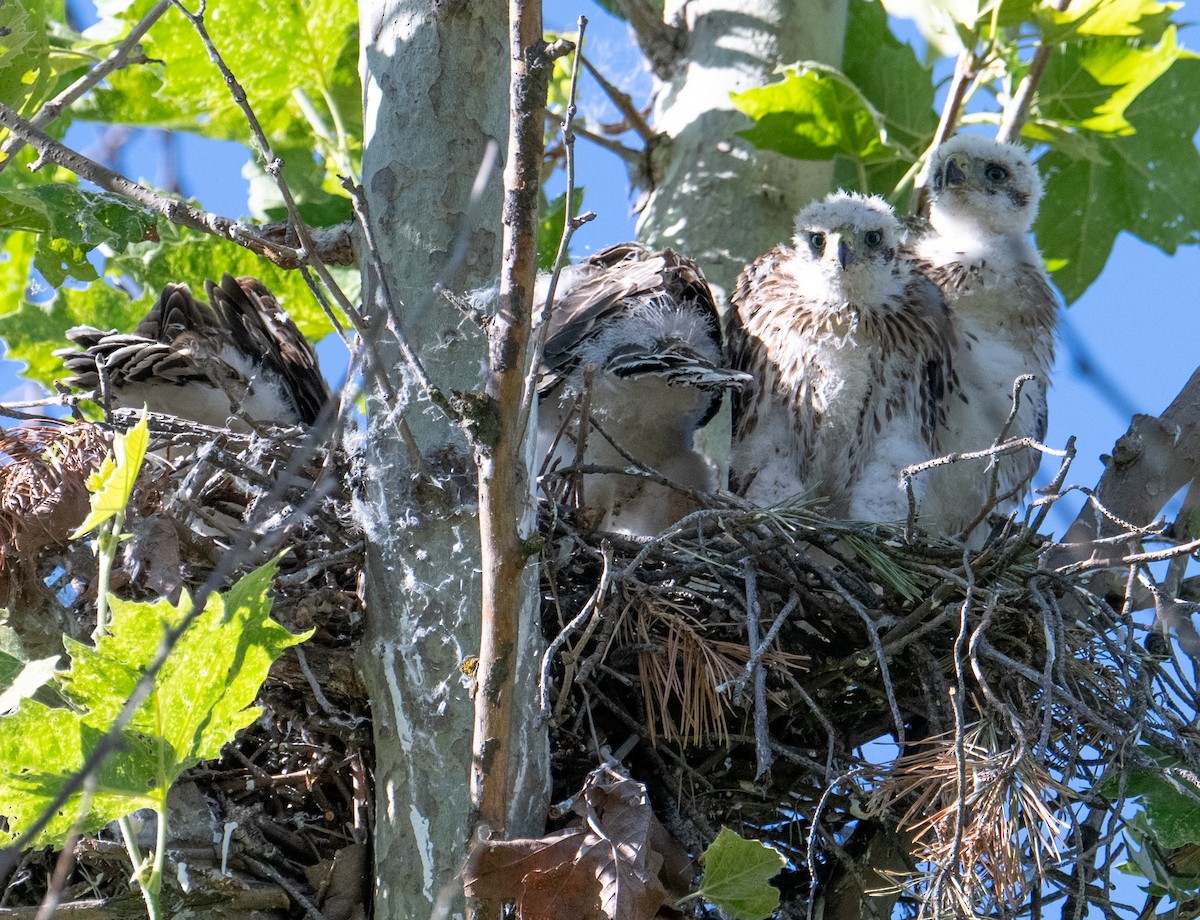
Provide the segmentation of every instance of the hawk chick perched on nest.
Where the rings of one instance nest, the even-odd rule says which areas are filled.
[[[686,488],[707,491],[716,486],[712,469],[693,447],[693,434],[716,413],[722,390],[738,386],[748,378],[726,368],[723,357],[718,316],[710,290],[697,264],[668,249],[656,253],[636,243],[621,243],[564,270],[550,315],[539,381],[538,454],[546,471],[581,464],[626,469],[639,464]],[[694,509],[694,502],[681,492],[634,474],[609,473],[583,475],[581,504],[591,522],[606,530],[644,536],[656,534]],[[543,287],[534,301],[540,305],[547,295]],[[590,424],[579,422],[586,413]]]
[[[755,383],[735,399],[731,470],[732,486],[755,502],[772,505],[807,489],[826,500],[830,515],[873,521],[904,519],[908,502],[898,483],[901,469],[934,455],[934,427],[941,419],[946,390],[951,381],[950,352],[953,338],[947,308],[937,287],[900,254],[901,225],[882,198],[839,192],[806,207],[797,217],[794,246],[778,246],[744,270],[737,283],[728,320],[734,367],[752,373]]]
[[[1006,437],[1045,439],[1048,377],[1053,361],[1057,305],[1038,253],[1027,239],[1042,195],[1042,180],[1024,148],[974,135],[957,135],[938,148],[930,167],[930,228],[913,243],[914,254],[945,295],[957,335],[955,367],[961,385],[958,398],[949,400],[945,422],[938,430],[938,446],[941,453],[983,450],[998,438],[1012,409],[1011,393],[1017,376],[1034,375],[1022,388],[1020,409]],[[924,517],[943,530],[959,531],[981,513],[987,503],[991,473],[982,461],[957,463],[930,471]],[[1000,507],[1016,505],[1027,488],[1041,457],[1034,449],[1003,455],[998,461],[998,496],[1009,498]]]
[[[213,307],[196,299],[185,284],[167,284],[150,312],[130,335],[81,325],[67,331],[67,337],[83,350],[57,350],[71,376],[65,382],[72,387],[93,391],[102,399],[102,380],[115,407],[148,409],[212,426],[245,430],[254,424],[312,425],[330,397],[313,349],[270,292],[258,279],[224,275],[219,286],[207,280],[204,285]]]

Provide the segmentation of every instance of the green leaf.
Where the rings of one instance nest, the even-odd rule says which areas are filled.
[[[11,0],[0,5],[0,99],[19,112],[27,112],[38,108],[47,97],[47,89],[51,81],[45,5],[43,0]],[[7,131],[0,130],[0,140],[7,138]]]
[[[1080,44],[1068,45],[1050,58],[1038,95],[1038,116],[1094,132],[1114,134],[1133,134],[1134,128],[1124,115],[1130,104],[1187,52],[1177,47],[1174,27],[1167,30],[1158,44],[1152,47],[1139,46],[1119,38],[1092,39]]]
[[[784,68],[782,81],[731,95],[735,107],[755,121],[754,127],[737,133],[759,148],[773,150],[796,159],[824,161],[840,154],[862,162],[892,160],[900,154],[889,146],[884,121],[854,84],[838,71],[818,64],[804,63]]]
[[[785,866],[784,857],[774,848],[755,840],[746,840],[728,828],[723,827],[717,837],[702,855],[704,874],[695,895],[720,908],[739,920],[766,920],[780,904],[780,891],[767,883]]]
[[[1115,137],[1092,135],[1104,160],[1074,159],[1060,150],[1051,150],[1038,161],[1046,183],[1045,203],[1035,227],[1038,243],[1048,266],[1054,266],[1054,280],[1068,302],[1076,300],[1098,276],[1106,262],[1117,234],[1125,229],[1171,255],[1179,245],[1200,243],[1200,155],[1192,139],[1200,126],[1200,58],[1184,53],[1167,72],[1132,101],[1125,114],[1136,133]]]
[[[1075,0],[1063,11],[1049,4],[1034,7],[1035,20],[1041,25],[1044,40],[1050,44],[1059,44],[1077,36],[1142,37],[1157,40],[1167,26],[1171,13],[1183,7],[1183,3],[1160,3],[1155,0]]]
[[[566,191],[549,202],[542,193],[539,208],[539,219],[537,237],[538,269],[542,271],[551,271],[553,267],[564,229],[566,216]],[[577,187],[574,192],[572,217],[578,216],[581,208],[584,194],[584,187]]]
[[[330,147],[342,145],[347,156],[357,160],[361,135],[361,96],[357,74],[357,8],[353,0],[289,0],[268,4],[244,3],[237,0],[210,0],[204,20],[216,48],[246,92],[267,135],[273,140],[298,137],[292,132],[300,126],[311,150],[322,143],[322,133],[332,139]],[[119,70],[80,107],[85,116],[97,120],[186,130],[221,139],[249,141],[249,129],[195,30],[178,9],[170,9],[142,42],[148,59],[162,62]],[[121,3],[103,5],[124,31],[144,16],[155,0],[137,0],[123,8]],[[309,127],[309,115],[297,94],[309,99],[322,125]]]
[[[883,118],[889,140],[924,149],[936,129],[938,116],[934,109],[935,95],[931,68],[923,66],[910,46],[896,39],[889,29],[886,12],[881,4],[872,0],[851,0],[843,60],[843,72]]]
[[[92,472],[85,481],[90,494],[90,513],[71,536],[72,540],[80,538],[124,511],[145,457],[149,442],[148,419],[144,414],[129,431],[115,433],[112,452],[105,459],[100,468]]]
[[[71,183],[54,183],[22,189],[13,189],[0,194],[0,229],[38,232],[35,265],[50,284],[59,285],[69,276],[85,281],[97,278],[95,269],[88,260],[88,254],[99,245],[105,244],[117,251],[146,238],[156,223],[156,215],[120,196],[108,192],[86,191]]]
[[[1146,826],[1156,842],[1165,849],[1172,849],[1189,844],[1200,844],[1200,803],[1196,802],[1200,794],[1200,787],[1177,774],[1146,769],[1135,769],[1130,772],[1126,789],[1126,796],[1140,799],[1145,811]]]
[[[271,602],[267,593],[277,568],[272,561],[244,577],[223,595],[212,594],[203,611],[192,620],[152,683],[150,692],[97,774],[97,792],[82,823],[86,832],[141,808],[162,803],[171,784],[190,766],[218,755],[223,745],[260,714],[253,702],[272,662],[288,647],[304,640],[269,619]],[[191,602],[185,597],[179,605],[113,600],[109,635],[100,638],[95,648],[67,639],[72,665],[59,680],[73,707],[53,709],[27,698],[15,714],[0,717],[0,807],[8,819],[8,838],[15,837],[36,819],[100,741],[155,658],[166,628],[180,626],[189,612]],[[79,794],[72,796],[37,839],[35,845],[62,843],[80,807]]]

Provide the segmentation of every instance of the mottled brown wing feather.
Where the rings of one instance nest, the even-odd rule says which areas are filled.
[[[543,396],[554,390],[578,365],[578,346],[607,321],[620,315],[626,298],[665,294],[704,313],[716,337],[719,330],[719,316],[710,290],[697,264],[669,249],[656,252],[636,242],[625,242],[608,247],[568,269],[569,284],[557,294],[550,318],[538,389]]]
[[[235,278],[226,272],[218,286],[206,280],[206,291],[214,307],[224,320],[234,345],[280,378],[304,424],[314,424],[330,397],[327,385],[320,373],[315,351],[281,307],[269,289],[258,279],[250,277]]]

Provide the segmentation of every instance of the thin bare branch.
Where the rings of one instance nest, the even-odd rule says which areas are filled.
[[[68,107],[97,85],[111,73],[129,64],[129,56],[149,29],[163,14],[171,4],[172,0],[159,0],[131,30],[110,55],[91,68],[82,76],[39,110],[29,122],[37,128],[44,128],[53,121]],[[0,148],[0,173],[4,170],[27,143],[25,139],[14,133]]]
[[[164,195],[131,180],[64,145],[34,126],[8,106],[0,102],[0,124],[19,136],[38,151],[40,158],[61,166],[102,188],[127,198],[160,214],[172,223],[229,240],[262,256],[281,268],[296,268],[305,261],[300,251],[292,247],[273,243],[260,236],[257,229],[235,220],[195,208],[181,200]]]
[[[655,140],[658,134],[649,124],[634,104],[630,96],[620,90],[603,76],[599,70],[580,52],[580,57],[585,68],[609,98],[625,119],[630,128],[636,132],[645,144],[649,144]]]
[[[537,395],[537,379],[540,372],[541,361],[549,331],[549,321],[559,277],[566,263],[570,240],[577,228],[595,216],[590,214],[582,214],[577,217],[572,216],[575,205],[575,167],[573,122],[577,112],[577,98],[580,68],[588,19],[580,15],[578,22],[576,55],[574,60],[566,108],[561,127],[565,157],[564,227],[540,314],[536,321],[537,333],[533,335],[524,386],[524,393],[517,429],[522,432],[527,429]]]
[[[1018,139],[1029,114],[1029,109],[1055,47],[1042,41],[1035,53],[1028,70],[1009,102],[1005,107],[997,137],[998,141],[1011,143]],[[1059,12],[1066,12],[1071,0],[1058,0],[1054,5]]]

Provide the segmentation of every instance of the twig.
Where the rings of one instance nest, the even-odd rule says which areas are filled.
[[[578,226],[595,217],[586,213],[573,218],[575,191],[575,167],[573,122],[577,112],[578,81],[588,19],[581,15],[578,19],[578,34],[566,109],[561,126],[565,155],[565,171],[566,187],[564,194],[565,211],[564,227],[540,314],[534,321],[537,330],[532,339],[525,380],[523,401],[518,419],[518,430],[524,432],[528,427],[534,401],[537,397],[537,381],[549,329],[549,321],[558,280],[565,265],[570,240]]]
[[[1032,101],[1053,52],[1053,46],[1043,41],[1035,53],[1028,70],[1013,96],[1006,105],[996,139],[1001,142],[1014,142],[1020,135],[1028,116]],[[1071,0],[1057,0],[1054,7],[1060,12],[1066,12]]]
[[[762,781],[769,776],[773,762],[765,687],[765,670],[759,661],[752,669],[754,696],[754,731],[757,764],[755,776],[756,781]],[[747,558],[743,563],[743,576],[745,584],[746,600],[745,609],[748,650],[752,658],[760,647],[759,635],[761,607],[758,596],[756,570],[752,559]]]
[[[603,563],[601,575],[597,586],[579,613],[564,627],[550,644],[543,656],[541,668],[540,687],[540,699],[543,718],[549,718],[550,671],[554,658],[570,636],[591,616],[603,600],[608,588],[612,561],[612,546],[606,543],[601,548]],[[560,691],[560,698],[567,692],[568,688],[565,684]]]
[[[0,126],[5,127],[37,149],[41,158],[61,166],[102,188],[129,199],[160,214],[172,223],[231,241],[262,256],[281,268],[296,268],[305,261],[301,252],[294,248],[269,241],[259,236],[254,228],[232,219],[195,208],[178,199],[166,196],[131,180],[62,144],[34,126],[7,105],[0,103]]]
[[[963,49],[957,60],[951,86],[934,137],[924,155],[924,166],[915,181],[918,192],[913,212],[920,217],[927,217],[929,209],[928,178],[928,171],[935,153],[939,146],[952,136],[957,126],[960,111],[966,98],[968,88],[975,76],[979,63],[972,47]]]
[[[30,124],[40,129],[51,123],[68,107],[97,85],[112,72],[125,66],[129,55],[152,25],[159,19],[171,4],[172,0],[159,0],[133,28],[115,49],[103,60],[99,62],[52,100],[46,103],[30,120]],[[28,141],[14,133],[0,148],[0,172],[8,167]]]
[[[633,103],[629,95],[621,91],[604,77],[598,69],[585,57],[579,52],[583,65],[616,107],[622,114],[629,125],[646,144],[650,144],[658,137],[658,133],[648,124],[642,114]]]

